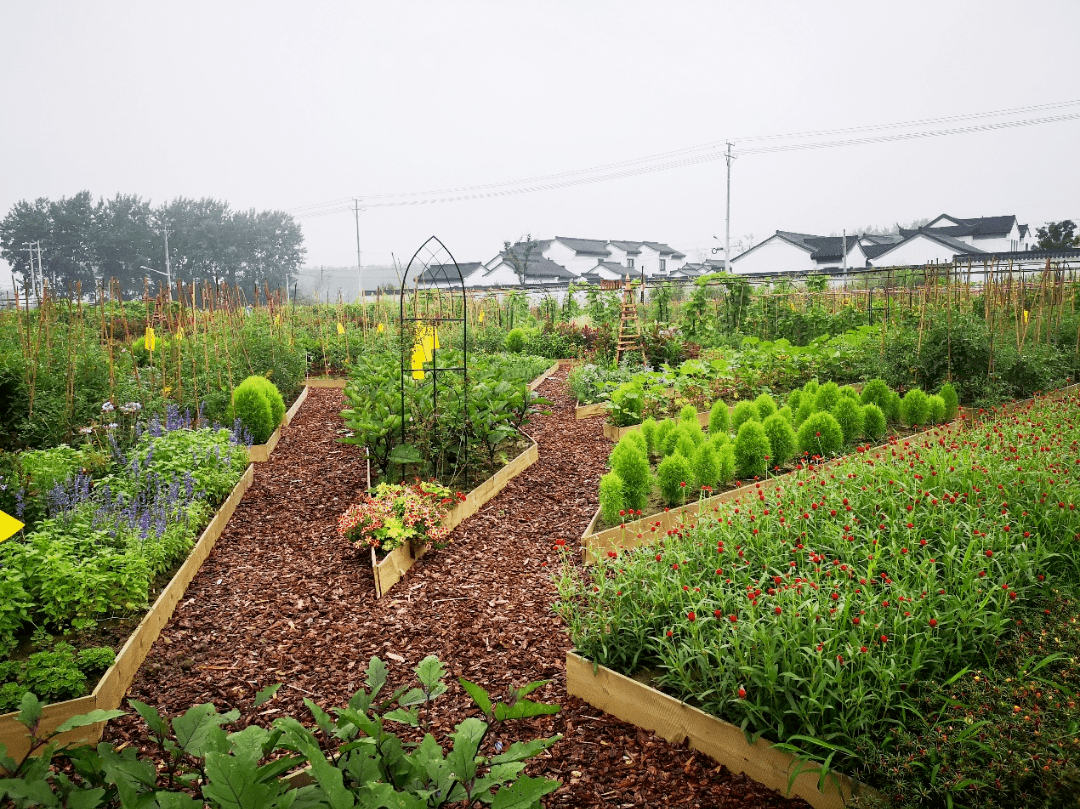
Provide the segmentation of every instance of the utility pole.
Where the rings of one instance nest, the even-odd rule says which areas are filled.
[[[725,273],[730,273],[730,220],[731,206],[730,202],[731,196],[731,168],[734,157],[731,150],[733,143],[727,142],[727,151],[725,156],[727,169],[726,221],[725,236]]]
[[[842,229],[842,249],[843,271],[846,276],[847,270],[846,245],[846,229]]]
[[[34,264],[34,252],[35,246],[39,242],[25,242],[23,244],[25,250],[29,253],[30,257],[29,270],[30,268],[30,282],[35,298],[37,295],[37,285]]]
[[[171,304],[172,300],[171,291],[171,267],[168,240],[169,233],[167,223],[164,226],[165,256],[166,272],[168,291],[167,301]]]
[[[356,233],[358,264],[359,288],[359,294],[362,308],[365,302],[363,273],[362,266],[362,256],[360,247],[359,216],[360,208],[358,204],[358,199],[354,198],[354,214],[356,226]]]

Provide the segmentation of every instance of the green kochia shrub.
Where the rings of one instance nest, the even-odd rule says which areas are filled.
[[[676,428],[676,424],[670,419],[666,419],[658,423],[656,434],[656,454],[659,456],[667,456],[674,448],[674,442],[672,441],[669,447],[669,438],[671,434]]]
[[[927,424],[930,414],[930,407],[927,395],[920,388],[912,388],[905,395],[900,404],[900,415],[904,424],[909,427]]]
[[[819,412],[813,414],[803,422],[797,432],[796,439],[798,452],[810,456],[827,457],[838,454],[843,446],[844,438],[842,429],[835,419],[830,413]]]
[[[717,400],[710,409],[709,424],[709,431],[710,437],[720,433],[727,433],[729,428],[730,416],[729,409],[726,403],[721,400]]]
[[[650,457],[655,457],[661,454],[661,450],[657,443],[658,433],[658,425],[655,419],[651,417],[644,420],[640,431],[646,442],[646,449]]]
[[[699,489],[705,486],[715,487],[720,480],[720,463],[716,452],[711,444],[703,441],[696,449],[691,461],[695,487]]]
[[[677,439],[674,451],[680,453],[689,460],[694,456],[698,445],[693,439],[689,428],[685,425],[680,425],[676,432]]]
[[[840,388],[840,394],[842,398],[844,397],[853,399],[857,401],[860,398],[858,393],[851,385],[846,385]]]
[[[795,413],[793,424],[794,428],[799,428],[810,416],[816,412],[813,398],[804,396],[798,408]]]
[[[875,378],[867,382],[864,386],[859,398],[863,405],[873,404],[882,410],[883,414],[887,414],[888,410],[888,402],[892,392],[884,380],[879,378]]]
[[[734,448],[736,475],[740,478],[745,479],[766,477],[772,454],[770,442],[761,422],[754,420],[745,422],[739,429],[735,441]]]
[[[794,415],[791,407],[786,405],[779,408],[777,413],[782,416],[788,421],[789,425],[794,426]]]
[[[769,440],[771,449],[771,459],[768,467],[782,466],[788,462],[794,454],[796,445],[796,437],[790,421],[782,414],[778,412],[765,419],[762,425],[765,433]]]
[[[283,422],[286,410],[283,398],[275,384],[265,377],[261,376],[252,376],[248,378],[262,389],[270,405],[272,418],[275,429]]]
[[[901,399],[898,393],[894,390],[890,390],[886,405],[882,408],[888,422],[900,422],[900,409]]]
[[[803,400],[805,395],[802,389],[796,389],[789,394],[786,401],[786,405],[793,413],[797,412]]]
[[[863,419],[862,408],[857,399],[841,396],[832,409],[832,414],[841,428],[845,445],[849,444],[860,438],[863,432]]]
[[[819,387],[814,399],[815,410],[824,412],[831,411],[840,397],[840,393],[838,385],[834,382],[827,382]]]
[[[648,460],[644,450],[639,442],[631,438],[632,433],[622,438],[611,453],[611,470],[621,479],[624,496],[624,508],[643,509],[647,503],[649,493],[652,487],[652,478]]]
[[[754,404],[758,412],[759,420],[763,422],[777,411],[777,405],[771,396],[767,393],[763,393],[754,400]]]
[[[691,463],[681,453],[673,453],[665,458],[657,468],[657,480],[664,501],[668,506],[682,505],[688,494],[687,488],[691,485],[693,478]]]
[[[959,410],[959,402],[957,393],[954,387],[951,383],[945,383],[941,388],[939,393],[945,404],[944,421],[949,422],[953,421],[957,417]]]
[[[253,376],[246,379],[234,389],[232,398],[233,412],[235,416],[251,435],[253,444],[265,444],[276,429],[272,406],[258,377]]]
[[[886,431],[886,420],[881,408],[874,404],[868,404],[863,407],[863,434],[868,440],[876,441],[883,437]]]
[[[940,424],[945,421],[946,405],[945,400],[940,395],[934,394],[927,397],[929,416],[929,422],[933,424]]]
[[[620,511],[624,511],[626,507],[623,481],[616,472],[609,472],[601,477],[599,485],[599,501],[601,516],[604,522],[609,525],[617,525],[621,520]]]
[[[519,328],[514,328],[507,334],[505,342],[507,351],[514,353],[521,353],[525,345],[525,334],[523,330]]]
[[[718,482],[722,484],[726,484],[732,481],[735,475],[735,464],[734,443],[728,442],[718,446],[714,442],[713,445],[716,450],[719,466],[719,471]]]
[[[704,432],[698,420],[696,408],[692,404],[687,404],[680,410],[679,417],[679,423],[685,430],[696,446],[700,444],[704,441]]]
[[[744,400],[735,405],[731,415],[731,431],[738,433],[742,425],[748,421],[760,421],[757,409],[753,402]]]

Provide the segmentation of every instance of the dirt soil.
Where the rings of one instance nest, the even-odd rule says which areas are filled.
[[[554,540],[564,538],[569,551],[579,559],[579,538],[597,508],[597,487],[611,444],[602,437],[602,417],[576,420],[564,369],[537,391],[554,402],[550,415],[536,415],[526,429],[539,442],[539,460],[455,532],[449,549],[428,553],[382,600],[375,599],[369,554],[360,553],[336,534],[337,518],[365,487],[367,471],[359,448],[336,441],[345,431],[338,412],[345,406],[341,390],[313,389],[267,463],[257,465],[253,484],[145,661],[128,694],[173,715],[196,703],[214,702],[220,710],[239,709],[241,727],[287,714],[314,725],[303,701],[307,696],[325,709],[343,705],[362,683],[368,658],[379,655],[390,667],[392,685],[411,684],[416,663],[431,653],[443,661],[453,678],[463,676],[501,697],[509,686],[550,679],[532,698],[561,705],[561,713],[503,726],[499,742],[563,733],[564,739],[529,765],[528,773],[559,779],[563,786],[544,800],[547,807],[805,807],[692,751],[612,718],[565,692],[564,659],[570,644],[565,627],[551,610],[556,594],[551,578],[561,562]],[[454,679],[448,678],[451,687],[432,712],[437,737],[477,710]],[[105,740],[145,746],[147,735],[136,715],[111,722]],[[277,682],[284,684],[272,701],[253,710],[256,691]]]

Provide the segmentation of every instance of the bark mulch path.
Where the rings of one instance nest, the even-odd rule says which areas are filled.
[[[618,721],[565,693],[564,659],[570,644],[563,624],[550,609],[556,593],[549,576],[560,564],[553,542],[561,536],[572,553],[596,508],[597,484],[611,445],[602,438],[600,418],[575,421],[563,371],[538,391],[554,403],[551,415],[536,415],[526,429],[540,445],[539,460],[454,533],[451,548],[426,555],[383,599],[375,601],[369,557],[360,554],[336,535],[337,517],[367,484],[359,448],[341,444],[343,395],[337,390],[313,389],[267,463],[257,465],[254,482],[137,675],[128,694],[174,715],[201,701],[240,711],[239,725],[266,724],[284,713],[311,722],[302,700],[307,696],[325,708],[344,705],[362,683],[368,658],[378,655],[390,666],[392,685],[411,684],[413,667],[429,653],[438,656],[453,677],[464,676],[501,697],[509,686],[551,679],[533,698],[562,705],[560,714],[507,725],[502,741],[562,733],[565,738],[529,766],[529,773],[560,779],[562,786],[545,800],[548,807],[807,807],[802,800],[789,800],[693,751]],[[437,736],[476,711],[454,679],[432,712]],[[147,739],[137,715],[111,722],[105,739],[139,745]],[[276,682],[285,684],[271,702],[253,710],[255,691]]]

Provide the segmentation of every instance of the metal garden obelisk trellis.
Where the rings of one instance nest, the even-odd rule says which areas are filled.
[[[400,322],[401,344],[400,388],[402,421],[401,444],[407,444],[406,386],[426,385],[429,373],[432,389],[433,419],[438,420],[439,376],[448,373],[462,374],[462,407],[467,420],[469,391],[468,378],[467,316],[468,310],[463,278],[458,265],[451,253],[437,237],[432,236],[413,254],[401,279],[400,294]],[[448,326],[456,330],[459,322],[460,330],[461,365],[440,367],[438,362],[439,328]],[[463,465],[468,466],[468,441],[463,446]],[[443,294],[449,295],[449,305],[444,309]],[[409,287],[410,278],[413,284],[411,297]],[[423,295],[419,288],[422,283],[424,290]]]

